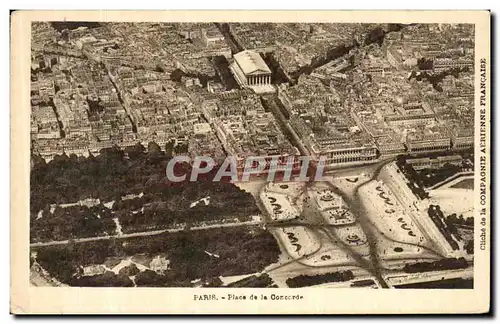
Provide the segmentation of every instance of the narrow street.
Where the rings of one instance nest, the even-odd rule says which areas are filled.
[[[121,92],[116,82],[116,80],[109,69],[105,64],[103,64],[106,71],[115,90],[117,94],[120,103],[123,107],[126,112],[130,122],[131,122],[133,131],[135,133],[137,133],[137,126],[134,120],[135,120],[131,112],[131,110],[128,104],[124,98],[122,97]]]

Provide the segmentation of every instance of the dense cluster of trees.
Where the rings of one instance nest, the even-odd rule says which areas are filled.
[[[407,157],[402,155],[397,158],[396,164],[403,173],[411,182],[409,186],[416,195],[423,199],[428,197],[427,193],[425,192],[424,187],[430,187],[447,179],[453,176],[462,170],[463,167],[473,167],[473,165],[465,161],[474,161],[473,150],[466,150],[468,151],[459,152],[463,159],[463,166],[453,165],[448,163],[437,169],[432,168],[415,171],[411,165],[406,161]],[[439,156],[448,156],[457,154],[457,152],[449,152],[429,153],[421,156],[433,159]]]
[[[454,213],[445,218],[445,223],[449,231],[453,234],[459,239],[461,240],[462,239],[460,234],[458,231],[458,227],[465,227],[471,229],[473,229],[474,223],[474,218],[472,217],[467,217],[466,219],[461,215],[457,217],[457,214]]]
[[[68,283],[72,286],[85,287],[130,287],[134,286],[132,281],[129,277],[124,274],[119,273],[118,275],[110,271],[107,271],[103,274],[91,276],[72,277]]]
[[[422,182],[425,187],[430,187],[447,179],[453,176],[462,170],[461,166],[451,164],[446,164],[438,169],[425,169],[421,170],[418,174]]]
[[[447,222],[456,226],[460,226],[473,227],[474,225],[474,217],[470,216],[471,217],[464,218],[463,215],[461,215],[457,217],[457,215],[458,214],[454,213],[447,217]]]
[[[238,288],[258,288],[275,287],[273,281],[267,273],[262,274],[258,275],[253,275],[242,279],[238,281],[228,284],[227,287]]]
[[[60,32],[61,32],[66,29],[71,30],[78,29],[76,28],[82,27],[86,27],[90,29],[99,27],[103,26],[98,22],[87,22],[67,21],[58,21],[56,22],[52,22],[50,23],[51,27],[55,29]]]
[[[120,275],[124,275],[128,277],[137,275],[140,271],[136,265],[135,264],[131,264],[131,265],[125,267],[120,270],[119,273]]]
[[[123,232],[133,232],[170,227],[175,224],[185,224],[189,227],[205,221],[221,221],[228,218],[243,221],[249,220],[251,215],[259,214],[259,210],[251,196],[231,184],[221,182],[216,189],[211,186],[206,186],[207,182],[202,183],[187,183],[184,187],[171,190],[167,187],[156,193],[147,193],[141,197],[115,202],[113,209],[115,217],[119,217]],[[208,206],[202,202],[191,208],[191,202],[204,197],[210,197]]]
[[[277,262],[280,251],[275,238],[268,232],[258,227],[245,227],[237,227],[195,231],[183,231],[153,236],[80,243],[34,248],[37,252],[37,262],[59,281],[71,285],[91,285],[90,281],[95,281],[96,286],[102,282],[102,276],[93,276],[82,279],[78,275],[82,267],[94,264],[103,264],[108,257],[124,257],[144,253],[151,257],[161,254],[165,255],[170,262],[170,268],[162,275],[149,272],[142,272],[136,275],[136,285],[141,286],[190,286],[192,280],[199,279],[209,281],[216,277],[238,275],[262,271],[267,266],[272,263]],[[124,273],[115,278],[122,286]],[[211,257],[207,252],[212,253]]]
[[[146,270],[136,275],[135,280],[136,286],[153,287],[191,287],[189,280],[176,280],[175,273],[167,272],[164,274],[158,274],[157,272],[150,270]]]
[[[65,245],[59,245],[37,248],[32,248],[32,250],[37,251],[36,261],[56,279],[69,285],[74,276],[81,272],[81,266],[85,266],[93,264],[103,264],[107,256],[111,256],[120,252],[120,250],[108,251],[111,245],[110,241],[94,241],[96,242],[79,243],[81,244],[72,243]]]
[[[310,286],[317,285],[330,282],[341,282],[351,280],[355,277],[350,269],[346,271],[341,271],[330,273],[318,275],[300,275],[296,277],[287,279],[286,284],[291,288],[297,288]]]
[[[215,221],[228,218],[248,219],[249,215],[258,213],[258,208],[252,196],[231,183],[211,181],[217,170],[198,178],[197,182],[187,182],[171,183],[166,176],[166,167],[176,149],[171,143],[167,143],[165,152],[155,143],[149,143],[148,149],[139,144],[124,150],[116,147],[101,150],[100,155],[96,156],[83,157],[59,155],[47,164],[40,156],[32,156],[32,162],[30,193],[30,207],[32,223],[36,229],[31,230],[33,237],[42,239],[63,239],[90,236],[105,232],[112,234],[110,219],[118,216],[125,232],[129,232],[154,228],[164,228],[175,224],[205,221]],[[70,208],[53,215],[48,212],[51,204],[74,203],[89,198],[99,198],[102,203],[114,201],[113,216],[109,215],[101,205],[98,209]],[[173,171],[177,174],[186,173],[189,180],[191,165],[178,163]],[[207,206],[199,205],[190,209],[191,202],[210,195],[210,204]],[[125,195],[144,193],[141,198],[122,200]],[[43,217],[37,221],[39,210],[44,210]]]
[[[157,229],[161,229],[171,227],[176,224],[183,224],[188,228],[195,226],[205,221],[222,221],[229,218],[233,219],[236,218],[240,221],[248,221],[250,213],[247,213],[245,208],[230,214],[227,213],[228,207],[215,206],[211,205],[205,206],[202,204],[189,209],[177,209],[173,206],[161,201],[150,204],[141,211],[133,213],[128,211],[117,213],[119,217],[123,233],[129,233]],[[256,210],[250,209],[255,214]]]
[[[466,230],[473,231],[474,225],[474,218],[470,217],[464,218],[463,215],[458,216],[454,213],[449,216],[444,220],[449,230],[459,239],[463,239],[458,231],[458,227],[465,228]],[[467,240],[464,246],[464,250],[469,254],[474,254],[474,241],[472,237],[471,239]]]
[[[69,239],[115,234],[116,226],[112,219],[111,211],[101,204],[90,207],[77,205],[64,208],[57,206],[51,214],[50,207],[46,206],[42,211],[39,218],[38,213],[32,213],[30,218],[30,241],[35,242],[64,240]]]
[[[129,193],[139,193],[145,190],[152,181],[165,175],[166,166],[169,160],[166,156],[154,151],[146,153],[146,149],[142,145],[138,145],[122,150],[117,146],[102,150],[98,156],[78,157],[73,154],[69,156],[65,154],[56,156],[48,164],[39,156],[32,156],[33,166],[31,172],[31,211],[38,211],[48,204],[59,203],[70,203],[90,197],[99,198],[104,201],[110,201]]]
[[[433,271],[443,270],[460,269],[468,268],[468,264],[465,258],[461,257],[462,258],[447,258],[440,260],[432,262],[422,262],[407,264],[404,266],[403,270],[408,273],[415,273]]]

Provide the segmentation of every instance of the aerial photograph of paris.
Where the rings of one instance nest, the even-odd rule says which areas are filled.
[[[474,24],[383,24],[379,23],[97,22],[52,21],[31,23],[30,150],[30,282],[31,286],[80,287],[372,288],[473,289],[474,239]]]

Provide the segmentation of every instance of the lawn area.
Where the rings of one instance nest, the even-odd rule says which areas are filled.
[[[471,179],[465,179],[451,186],[451,188],[460,189],[469,189],[473,190],[474,188],[474,180],[473,178]]]

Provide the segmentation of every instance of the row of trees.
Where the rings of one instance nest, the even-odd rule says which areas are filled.
[[[273,281],[267,273],[262,274],[258,275],[253,275],[232,283],[228,284],[227,287],[236,288],[261,288],[272,287],[273,285]]]
[[[399,156],[396,162],[397,166],[409,181],[408,186],[413,193],[414,194],[421,199],[425,199],[429,197],[429,195],[424,189],[424,183],[419,175],[409,163],[406,163],[406,156]]]
[[[428,214],[431,219],[438,229],[448,242],[454,250],[459,250],[459,245],[452,236],[453,232],[446,223],[444,215],[439,205],[429,205]],[[455,236],[460,240],[460,237]]]
[[[443,270],[460,269],[468,268],[468,264],[465,258],[461,257],[462,258],[447,258],[440,260],[432,262],[422,262],[407,264],[404,266],[403,270],[408,273],[415,273],[433,271]]]
[[[317,285],[330,282],[341,282],[351,280],[355,277],[351,270],[346,271],[341,271],[330,273],[318,275],[300,275],[296,277],[290,278],[286,280],[286,284],[291,288],[297,288],[310,286]]]
[[[198,205],[190,209],[180,210],[176,209],[172,206],[168,207],[163,201],[159,203],[155,203],[147,207],[142,211],[132,213],[128,211],[122,212],[117,212],[123,232],[128,233],[143,231],[147,230],[168,228],[178,224],[183,224],[187,227],[195,226],[207,221],[222,221],[229,218],[232,220],[236,218],[240,221],[245,221],[249,220],[251,214],[244,209],[238,210],[236,212],[228,214],[228,207],[204,206]]]
[[[454,279],[441,280],[437,281],[423,282],[408,284],[394,286],[394,288],[401,289],[474,289],[474,284],[473,279],[454,278]]]

